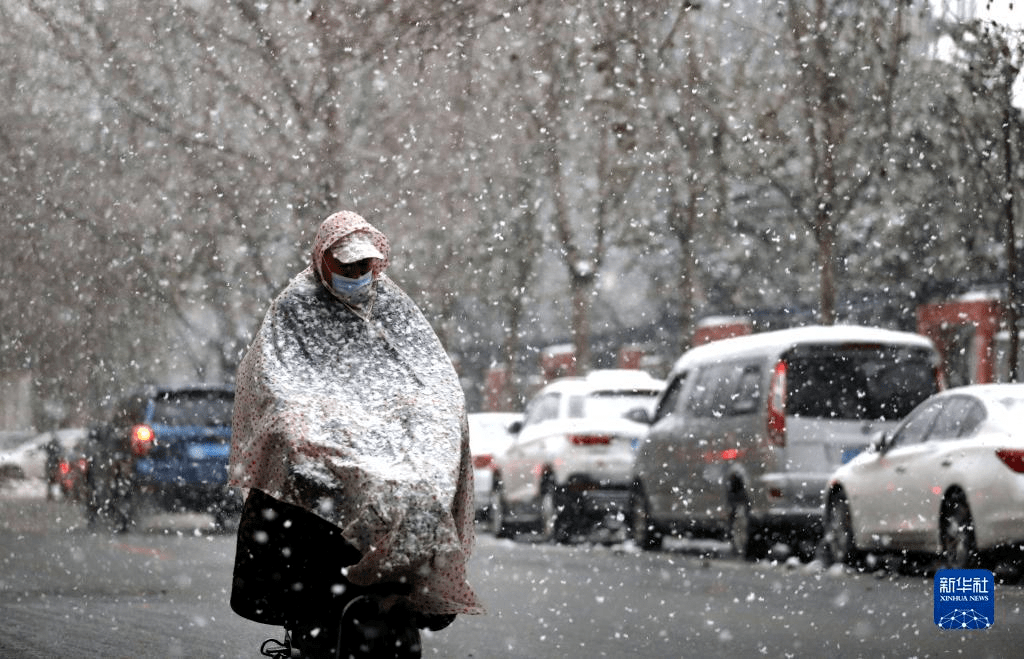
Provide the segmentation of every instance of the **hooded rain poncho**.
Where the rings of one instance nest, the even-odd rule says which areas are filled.
[[[412,585],[409,608],[428,614],[482,613],[482,608],[466,580],[465,566],[473,546],[472,478],[463,391],[448,356],[416,305],[382,272],[388,263],[389,247],[386,237],[356,213],[340,212],[323,221],[314,244],[311,265],[293,279],[272,304],[237,373],[229,484],[242,488],[256,488],[278,499],[307,509],[341,529],[343,537],[363,554],[361,560],[347,569],[347,579],[358,585],[401,581]],[[375,292],[370,302],[355,309],[333,296],[323,269],[323,253],[354,232],[365,232],[385,258],[374,262]]]

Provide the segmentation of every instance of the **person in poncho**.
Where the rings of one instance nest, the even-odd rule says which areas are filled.
[[[457,614],[482,614],[482,607],[466,579],[465,567],[473,547],[472,475],[464,398],[456,373],[439,340],[415,304],[384,272],[389,264],[389,244],[385,235],[356,213],[343,211],[324,219],[315,239],[310,262],[273,301],[237,372],[228,483],[247,494],[239,526],[231,599],[232,608],[247,619],[286,626],[296,644],[311,643],[333,624],[331,619],[354,595],[387,585],[391,600],[416,627],[438,629],[448,625]]]

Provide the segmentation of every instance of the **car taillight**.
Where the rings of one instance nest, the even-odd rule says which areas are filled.
[[[998,449],[996,454],[1009,468],[1018,473],[1024,473],[1024,450],[1016,449]]]
[[[138,457],[142,457],[146,456],[152,447],[155,436],[151,426],[140,424],[134,426],[131,431],[130,440],[130,446],[132,454]]]
[[[719,462],[726,462],[736,460],[744,456],[745,451],[733,448],[715,451],[707,451],[702,454],[702,459],[705,463],[712,464]]]
[[[62,476],[66,476],[71,470],[71,466],[69,462],[65,461],[61,461],[58,467],[59,472]]]
[[[569,439],[572,444],[584,446],[589,445],[606,445],[610,443],[611,437],[607,435],[578,434],[580,435],[570,435]]]
[[[489,454],[481,454],[473,456],[473,466],[477,469],[491,468],[494,463],[493,456]]]
[[[767,407],[767,427],[768,437],[771,442],[779,446],[785,446],[786,440],[785,432],[786,428],[785,412],[786,404],[787,368],[785,362],[780,361],[776,365],[773,372],[770,386]]]

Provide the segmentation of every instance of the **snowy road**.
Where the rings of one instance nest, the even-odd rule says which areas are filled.
[[[685,547],[645,554],[623,546],[544,546],[480,536],[470,576],[489,609],[488,616],[460,618],[450,629],[424,637],[424,657],[500,658],[505,657],[784,657],[828,656],[859,657],[1013,656],[1024,640],[1024,586],[998,585],[995,627],[981,632],[940,631],[932,622],[933,595],[931,578],[854,575],[799,565],[748,565],[729,558],[703,558]],[[261,640],[280,635],[278,629],[248,622],[231,613],[227,603],[234,538],[198,530],[207,520],[194,516],[150,517],[142,531],[116,536],[87,532],[80,512],[70,504],[9,496],[0,499],[0,657],[256,657]]]

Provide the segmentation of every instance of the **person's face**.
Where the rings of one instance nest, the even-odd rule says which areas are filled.
[[[324,252],[324,263],[328,272],[346,277],[352,279],[356,279],[370,271],[374,259],[368,258],[349,263],[343,263],[339,261],[332,255],[330,251]]]

